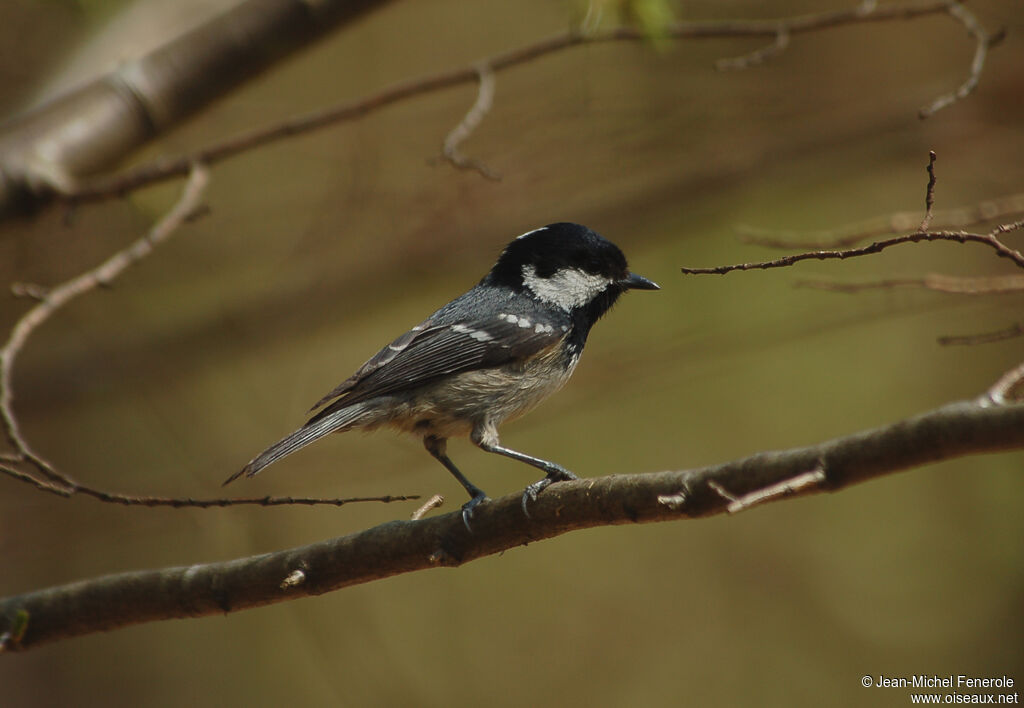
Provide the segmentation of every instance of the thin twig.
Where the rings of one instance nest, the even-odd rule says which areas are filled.
[[[461,154],[459,147],[480,124],[492,108],[495,89],[494,73],[486,63],[481,63],[476,68],[479,86],[476,100],[462,120],[445,138],[442,149],[442,158],[457,168],[474,170],[486,178],[495,181],[500,180],[500,176],[479,160],[467,157]]]
[[[80,485],[74,490],[78,493],[92,497],[100,501],[131,506],[185,508],[199,508],[203,509],[245,505],[268,507],[290,505],[316,506],[321,505],[339,507],[350,503],[373,502],[388,503],[420,499],[419,495],[390,495],[343,498],[320,498],[273,496],[201,499],[152,496],[137,496],[118,493],[109,493]]]
[[[209,179],[208,170],[201,163],[195,163],[179,199],[165,215],[143,236],[96,267],[52,289],[44,289],[34,286],[29,292],[40,300],[14,326],[6,343],[0,351],[0,414],[5,434],[15,453],[0,456],[0,473],[34,486],[39,490],[66,497],[78,494],[104,502],[143,507],[210,508],[244,505],[274,506],[285,505],[323,505],[340,506],[348,503],[373,501],[388,502],[418,499],[417,495],[395,495],[330,499],[279,497],[196,499],[133,495],[107,491],[81,484],[55,468],[34,451],[23,435],[13,410],[13,371],[16,357],[35,330],[74,299],[99,287],[109,285],[127,269],[152,253],[157,246],[171,237],[201,206],[201,199]],[[19,465],[29,467],[31,471],[19,469]]]
[[[715,62],[715,68],[720,71],[744,70],[752,66],[759,65],[782,53],[790,45],[790,33],[788,24],[783,20],[779,25],[773,43],[742,56],[720,59]]]
[[[804,260],[823,260],[844,259],[877,253],[896,245],[926,241],[951,241],[961,243],[979,243],[994,249],[998,256],[1009,259],[1019,267],[1024,268],[1024,254],[1007,246],[996,238],[996,234],[1004,232],[1001,227],[986,234],[979,234],[956,231],[917,232],[879,241],[857,248],[803,252],[768,261],[727,265],[707,268],[680,268],[683,274],[724,274],[734,271],[777,268],[791,266]],[[1007,226],[1020,229],[1024,222],[1019,222]]]
[[[443,495],[439,494],[434,494],[420,507],[411,515],[410,519],[414,521],[421,519],[428,513],[433,510],[441,507],[444,503],[445,499]]]
[[[1017,337],[1024,336],[1024,325],[1016,323],[1008,328],[996,331],[970,335],[958,335],[942,336],[937,338],[937,343],[944,346],[953,345],[973,345],[998,342]]]
[[[15,297],[32,299],[41,301],[45,299],[49,291],[47,288],[36,284],[15,282],[11,284],[10,291]]]
[[[796,281],[795,286],[844,293],[855,293],[872,289],[891,289],[901,287],[917,287],[938,292],[962,295],[983,295],[1004,294],[1024,292],[1024,276],[1017,275],[967,277],[952,276],[941,274],[929,274],[921,278],[899,278],[862,282],[839,282],[807,279]]]
[[[826,480],[826,473],[820,467],[815,469],[772,484],[737,497],[728,492],[724,487],[713,480],[707,481],[707,486],[725,499],[728,503],[726,509],[727,513],[732,514],[749,509],[754,506],[785,496],[796,494],[822,485]]]
[[[78,297],[104,284],[108,284],[130,266],[149,255],[157,245],[170,237],[198,205],[208,180],[208,171],[201,165],[195,163],[179,200],[147,233],[125,249],[116,253],[98,266],[52,289],[37,292],[43,298],[21,317],[11,330],[8,340],[0,351],[0,415],[5,435],[19,457],[49,481],[72,490],[78,485],[67,476],[58,472],[32,449],[23,436],[12,407],[13,395],[13,371],[16,358],[33,332],[56,312]],[[53,485],[36,477],[38,487],[53,491]],[[0,468],[4,472],[20,479],[24,478],[4,468]]]
[[[891,234],[898,234],[913,229],[920,218],[919,213],[903,211],[832,229],[803,232],[762,229],[744,225],[737,226],[740,242],[784,250],[808,250],[846,247],[868,239]],[[1017,193],[954,209],[934,211],[931,226],[943,229],[960,229],[1008,217],[1024,214],[1024,193]]]
[[[938,111],[966,97],[975,90],[980,80],[989,49],[995,46],[1005,38],[1005,29],[991,35],[983,28],[975,15],[957,0],[949,0],[947,8],[947,14],[961,23],[976,41],[976,48],[968,78],[956,89],[937,98],[933,102],[919,110],[919,118],[926,119]]]
[[[479,80],[478,66],[486,65],[495,73],[574,47],[590,44],[648,41],[649,37],[640,27],[620,27],[586,33],[570,30],[476,62],[468,66],[404,81],[362,98],[342,103],[233,136],[181,157],[163,157],[116,174],[94,178],[63,198],[75,202],[95,200],[123,194],[160,181],[187,174],[193,161],[212,165],[241,153],[280,140],[357,119],[396,103],[443,89]],[[863,5],[852,9],[808,14],[777,20],[678,23],[665,28],[664,37],[677,40],[752,37],[778,38],[780,23],[785,23],[791,35],[854,24],[914,19],[925,16],[951,12],[948,0],[931,1],[873,7]]]
[[[989,390],[986,395],[987,400],[997,405],[1008,405],[1024,401],[1024,362],[1005,373]]]
[[[936,178],[934,169],[934,165],[936,160],[936,153],[933,151],[929,151],[929,162],[927,168],[929,178],[926,189],[926,200],[925,198],[926,210],[925,215],[918,230],[922,232],[928,231],[933,217],[934,195],[934,191],[936,183]]]

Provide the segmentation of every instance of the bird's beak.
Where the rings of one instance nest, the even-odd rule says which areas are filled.
[[[625,289],[656,290],[661,289],[656,283],[644,277],[634,273],[629,273],[627,277],[619,281],[618,284]]]

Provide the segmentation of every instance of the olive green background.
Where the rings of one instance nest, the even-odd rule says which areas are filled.
[[[401,103],[362,120],[269,146],[214,167],[205,200],[211,211],[108,289],[79,300],[41,327],[22,354],[15,376],[16,407],[28,439],[62,470],[93,486],[130,493],[214,497],[226,475],[304,420],[304,411],[384,343],[478,280],[510,237],[556,219],[584,222],[623,247],[634,270],[662,284],[660,293],[630,292],[598,326],[567,389],[503,432],[504,443],[590,476],[694,467],[769,449],[809,444],[977,395],[1024,357],[1024,339],[970,347],[938,346],[937,336],[995,331],[1021,321],[1022,294],[963,298],[909,288],[841,294],[796,287],[806,277],[853,281],[939,273],[980,276],[1013,271],[981,246],[909,245],[869,258],[723,276],[681,276],[678,268],[758,260],[779,254],[738,241],[737,225],[813,231],[923,206],[928,149],[936,150],[939,210],[1024,190],[1024,13],[1009,1],[969,3],[988,29],[1008,28],[1008,38],[992,53],[976,94],[922,122],[916,110],[965,79],[974,47],[961,26],[945,16],[829,30],[794,38],[788,50],[765,66],[719,74],[712,63],[757,48],[752,39],[618,44],[572,49],[497,75],[494,109],[462,149],[503,176],[498,183],[435,162],[441,142],[476,97],[469,85]],[[910,690],[861,688],[862,675],[959,674],[1024,678],[1024,453],[960,459],[895,475],[844,492],[769,505],[733,517],[578,532],[457,568],[422,572],[230,616],[156,623],[60,642],[0,659],[0,704],[16,706],[345,705],[908,706]],[[410,515],[418,503],[320,508],[144,509],[52,497],[0,478],[0,592],[5,595],[117,571],[222,560],[308,543]],[[170,133],[133,159],[180,153],[231,134],[525,44],[566,28],[572,10],[563,2],[396,2],[295,57]],[[384,433],[331,437],[230,490],[245,495],[341,496],[443,493],[449,513],[465,493],[414,439]],[[68,212],[59,208],[0,225],[0,282],[59,283],[133,241],[178,197],[177,182]],[[0,110],[13,115],[47,80],[85,62],[77,52],[121,9],[116,3],[12,2],[0,9]],[[493,496],[515,493],[537,472],[456,441],[449,451],[468,476]],[[687,3],[676,11],[680,19],[743,19],[824,9],[823,3]],[[4,332],[29,303],[0,297]],[[103,35],[109,55],[130,40]]]

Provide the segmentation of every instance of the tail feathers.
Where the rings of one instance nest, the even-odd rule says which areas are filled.
[[[266,467],[280,459],[308,445],[326,435],[349,427],[359,419],[365,411],[364,406],[356,405],[349,408],[342,409],[323,419],[311,421],[301,428],[282,439],[258,455],[240,470],[229,477],[222,485],[226,485],[241,477],[253,477]]]

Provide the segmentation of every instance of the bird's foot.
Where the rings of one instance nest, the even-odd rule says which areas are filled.
[[[490,500],[482,490],[477,490],[470,500],[462,506],[462,520],[468,532],[472,533],[472,529],[470,525],[470,521],[473,515],[475,508],[482,502]]]
[[[528,505],[529,501],[536,501],[539,495],[542,491],[553,483],[557,482],[575,480],[579,478],[568,470],[560,466],[552,464],[551,468],[547,468],[547,476],[527,486],[523,493],[521,505],[525,516],[529,518]]]

